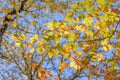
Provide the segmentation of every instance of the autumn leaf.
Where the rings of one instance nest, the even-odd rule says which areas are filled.
[[[23,57],[25,58],[23,59],[27,59],[32,57],[32,54],[30,53],[29,54],[25,54]]]
[[[51,58],[55,55],[54,54],[53,52],[49,52],[48,54],[49,58]]]
[[[36,50],[34,48],[31,48],[30,53],[32,53]]]
[[[87,53],[89,49],[88,50],[89,46],[88,44],[84,44],[82,50],[86,53]]]
[[[13,34],[12,34],[11,38],[16,41],[20,41],[20,40],[17,34],[15,33]]]
[[[12,15],[10,14],[8,14],[7,17],[8,19],[12,19]]]
[[[104,54],[100,53],[98,54],[97,55],[98,61],[101,61],[103,57],[103,55]]]
[[[75,33],[74,32],[70,32],[69,37],[69,39],[68,39],[70,42],[74,42],[76,39]]]
[[[17,26],[17,22],[15,20],[13,23],[13,27],[16,27]]]
[[[13,10],[10,8],[5,8],[4,7],[3,12],[8,13],[9,13]]]
[[[32,42],[36,42],[38,39],[38,34],[34,34],[30,39],[32,44]]]
[[[33,69],[37,69],[39,67],[37,63],[32,63],[32,67]]]
[[[34,26],[36,26],[37,22],[38,21],[33,20],[30,24]]]
[[[79,53],[77,54],[82,55],[82,51],[78,51],[75,53]]]
[[[52,30],[56,29],[55,28],[56,21],[54,20],[51,21],[51,22],[47,24],[48,28],[50,28]]]
[[[94,24],[94,26],[95,28],[100,29],[100,23],[102,22],[98,21]]]
[[[109,51],[108,50],[107,46],[103,46],[103,48],[105,51]]]
[[[15,45],[16,46],[18,47],[22,44],[20,42],[16,42]]]
[[[70,67],[72,67],[76,69],[80,69],[80,65],[79,67],[75,62],[76,61],[71,61],[70,63]]]
[[[44,48],[45,47],[39,46],[37,48],[38,53],[41,53],[45,51]]]
[[[72,20],[76,23],[78,23],[80,21],[79,18],[75,18]]]
[[[27,38],[25,34],[21,34],[21,40],[27,40]]]
[[[72,24],[72,18],[74,11],[73,10],[69,10],[71,11],[65,16],[64,20],[68,22],[70,24]]]
[[[28,43],[27,45],[30,49],[31,47],[32,49],[33,45],[32,43]]]
[[[91,60],[92,62],[96,62],[97,60],[97,56],[93,55],[95,56],[92,56]]]
[[[68,67],[68,64],[66,62],[62,62],[59,66],[59,69],[63,69]]]
[[[72,80],[81,78],[82,79],[84,75],[82,75],[87,73],[86,78],[90,79],[95,78],[93,79],[102,78],[106,80],[119,79],[119,69],[118,71],[119,65],[118,63],[120,59],[120,33],[119,26],[120,22],[119,17],[120,10],[119,9],[120,3],[119,5],[119,0],[61,0],[6,0],[1,0],[0,3],[0,32],[0,58],[5,60],[1,60],[0,65],[9,67],[13,70],[6,70],[2,69],[0,72],[2,76],[0,79],[2,80],[6,79],[35,80],[49,80],[53,79],[58,80]],[[8,75],[4,74],[6,71]],[[104,76],[98,76],[102,74]],[[11,64],[15,64],[11,66]],[[13,73],[11,74],[8,73]]]

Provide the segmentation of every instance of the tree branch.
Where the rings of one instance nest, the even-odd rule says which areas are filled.
[[[4,27],[0,28],[0,47],[1,49],[2,37],[6,30],[8,26],[8,24],[10,21],[14,21],[13,20],[8,18],[8,15],[15,15],[16,14],[16,10],[14,8],[11,12],[6,15],[4,20],[3,21],[3,26]],[[21,5],[19,11],[18,9],[19,13],[23,11],[24,10],[24,6],[27,1],[28,0],[25,0],[21,2]]]

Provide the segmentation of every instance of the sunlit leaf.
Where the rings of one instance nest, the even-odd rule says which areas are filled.
[[[49,58],[51,58],[55,55],[54,54],[53,52],[49,52],[48,54]]]
[[[71,53],[63,53],[63,56],[64,58],[68,58],[70,54]]]
[[[38,39],[38,34],[35,34],[30,38],[31,42],[36,42]]]
[[[27,45],[29,48],[33,47],[33,44],[32,43],[28,43]]]
[[[70,24],[72,23],[72,18],[74,11],[72,10],[71,9],[70,13],[67,14],[64,19],[66,21]]]
[[[97,56],[92,56],[91,61],[93,62],[97,61]]]
[[[103,59],[103,55],[104,54],[101,53],[97,54],[98,61],[101,61],[102,57]]]
[[[69,40],[70,42],[74,42],[76,40],[76,36],[74,32],[70,32],[69,36]]]
[[[33,53],[35,50],[35,48],[31,48],[30,53]]]
[[[38,53],[40,53],[44,52],[44,48],[45,47],[39,46],[37,48]]]
[[[68,66],[69,65],[65,62],[62,62],[59,67],[59,69],[67,68]]]
[[[37,22],[37,20],[36,22],[35,20],[30,23],[30,24],[34,26],[36,26]]]
[[[54,20],[51,21],[51,22],[47,24],[48,28],[50,28],[52,30],[56,29],[55,28],[56,21]]]
[[[21,43],[20,42],[16,42],[15,45],[15,46],[19,47]]]
[[[27,40],[27,38],[25,34],[21,34],[21,40]]]
[[[12,19],[12,15],[10,14],[8,14],[7,17],[8,19]]]
[[[13,27],[16,27],[17,26],[17,22],[15,20],[13,23]]]
[[[80,69],[80,66],[79,66],[73,61],[70,62],[70,67],[72,67],[76,69]]]
[[[109,51],[108,50],[107,46],[103,46],[103,48],[105,51]]]

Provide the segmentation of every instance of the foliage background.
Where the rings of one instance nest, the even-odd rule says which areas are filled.
[[[106,80],[119,80],[120,78],[120,48],[119,43],[120,45],[120,31],[119,26],[120,22],[119,18],[120,14],[120,0],[4,0],[0,0],[0,39],[1,47],[0,45],[1,51],[0,72],[1,80],[47,80],[77,80],[85,78],[89,80],[99,79]]]

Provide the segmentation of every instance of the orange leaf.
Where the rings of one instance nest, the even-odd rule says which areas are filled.
[[[55,77],[54,80],[60,80],[60,79]]]
[[[67,68],[68,66],[69,65],[65,62],[61,63],[61,65],[63,68]]]
[[[94,25],[95,27],[99,27],[101,23],[99,22],[101,21],[97,21]]]
[[[27,45],[30,49],[33,45],[32,43],[28,43]]]
[[[102,53],[98,53],[100,54],[97,54],[98,58],[103,58],[103,54]]]
[[[81,61],[82,59],[81,58],[77,58],[76,60],[75,58],[77,65],[81,65]]]
[[[98,14],[93,14],[94,19],[95,18],[98,18]]]
[[[37,69],[39,67],[38,64],[34,63],[32,63],[32,67],[33,69]]]

